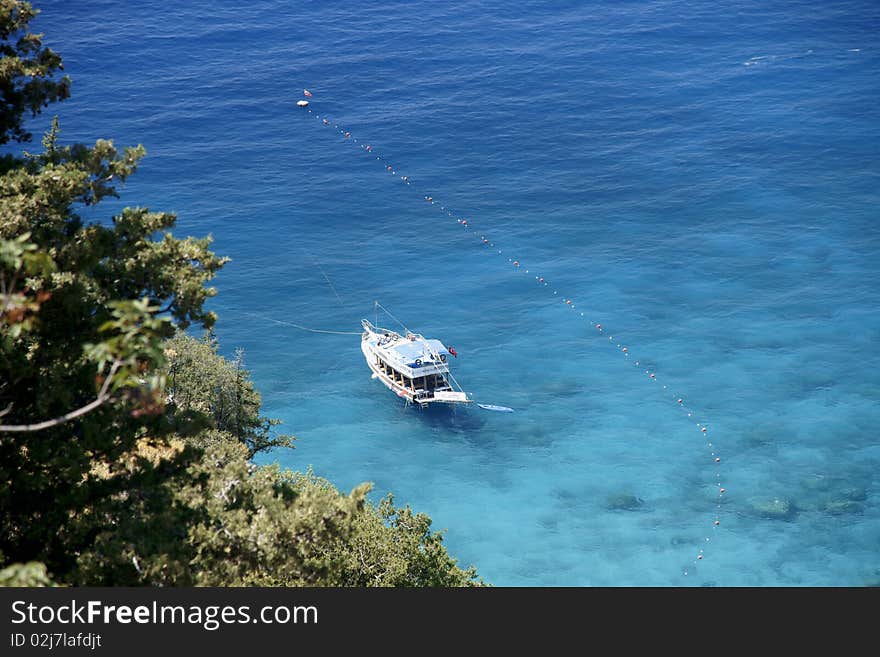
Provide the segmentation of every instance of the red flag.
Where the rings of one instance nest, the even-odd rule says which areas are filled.
[[[308,90],[304,88],[303,92],[306,97],[312,97],[313,94]]]

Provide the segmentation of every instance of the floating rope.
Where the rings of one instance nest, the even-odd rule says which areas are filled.
[[[248,316],[255,317],[278,324],[293,327],[305,331],[324,334],[347,335],[361,335],[361,332],[351,332],[327,330],[311,328],[294,323],[280,320],[250,312],[241,312],[241,314]]]
[[[709,532],[705,537],[705,543],[710,542],[720,524],[721,501],[727,490],[723,487],[720,469],[721,459],[709,437],[709,425],[694,409],[685,402],[685,396],[671,391],[666,384],[660,382],[655,371],[644,368],[645,379],[652,385],[658,385],[684,419],[695,426],[696,434],[702,436],[709,455],[717,496]],[[322,116],[301,101],[297,103],[325,127],[331,127],[341,135],[343,139],[357,145],[359,149],[381,163],[387,173],[394,176],[407,186],[415,189],[421,198],[448,218],[453,219],[467,233],[476,236],[471,219],[466,218],[435,198],[433,192],[419,188],[408,175],[403,175],[377,148],[352,136],[351,132],[326,116]],[[633,357],[630,350],[619,337],[615,339],[603,324],[589,317],[578,308],[573,297],[559,294],[545,277],[535,273],[525,266],[520,258],[506,257],[507,264],[517,273],[532,274],[536,284],[552,292],[552,296],[567,309],[575,312],[578,317],[595,329],[595,335],[608,338],[607,342],[633,367],[643,369],[642,361]],[[486,232],[478,234],[479,243],[483,249],[504,259],[504,252]],[[695,567],[704,557],[704,547],[699,547],[692,561]],[[688,575],[690,570],[684,569],[683,574]],[[311,98],[313,93],[304,94]]]

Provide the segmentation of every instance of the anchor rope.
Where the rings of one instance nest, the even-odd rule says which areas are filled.
[[[238,311],[244,315],[258,318],[278,324],[293,327],[301,330],[315,333],[341,335],[361,335],[361,332],[351,332],[317,329],[304,326],[296,323],[280,320],[263,315],[251,312],[246,312]]]

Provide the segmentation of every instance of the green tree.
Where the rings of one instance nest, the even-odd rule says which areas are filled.
[[[120,508],[106,510],[92,549],[81,554],[69,580],[76,584],[91,585],[236,586],[258,585],[269,586],[325,585],[336,580],[339,558],[327,553],[323,546],[349,537],[355,516],[363,506],[367,486],[361,486],[345,496],[332,489],[299,490],[294,485],[295,475],[270,466],[256,466],[249,461],[247,447],[226,433],[191,462],[187,471],[169,475],[147,491],[131,491],[119,498]],[[168,443],[143,443],[137,457],[130,459],[125,467],[143,470],[145,460],[157,466],[175,461],[174,454],[184,454],[191,449],[179,440]]]
[[[0,105],[0,145],[13,141],[28,141],[32,135],[23,128],[23,119],[26,112],[34,116],[50,103],[68,98],[70,90],[70,79],[66,76],[54,80],[55,73],[63,69],[61,58],[50,49],[42,46],[42,36],[28,31],[29,22],[39,13],[28,3],[15,0],[0,0],[0,57],[2,61],[0,68],[0,92],[3,101]]]
[[[193,455],[175,454],[176,464],[149,465],[102,478],[94,474],[95,463],[119,463],[136,450],[139,439],[148,434],[159,439],[173,429],[164,413],[162,340],[195,321],[209,328],[216,317],[203,309],[204,301],[216,292],[206,284],[226,262],[209,251],[210,239],[176,238],[170,232],[176,217],[142,208],[127,208],[107,223],[85,223],[78,214],[78,208],[95,205],[108,196],[135,171],[144,151],[142,146],[117,150],[110,140],[98,140],[94,146],[59,145],[57,120],[44,140],[42,154],[7,156],[0,184],[0,551],[8,561],[41,560],[58,578],[71,571],[79,555],[90,548],[98,530],[94,521],[104,506],[115,507],[133,491],[149,486],[176,469],[183,471]],[[26,32],[27,22],[35,13],[26,3],[3,2],[0,37],[0,66],[7,102],[3,123],[4,139],[28,139],[20,124],[23,113],[66,95],[66,81],[53,86],[47,78],[61,60],[39,46],[39,37]],[[21,59],[27,52],[39,60],[37,68]]]
[[[239,424],[227,420],[237,415],[228,408],[236,399],[246,398],[247,427],[266,426],[260,414],[260,399],[240,362],[241,352],[231,361],[218,354],[216,341],[208,334],[201,340],[179,333],[165,343],[170,399],[165,412],[176,415],[174,426],[192,428],[180,442],[206,450],[204,459],[190,468],[191,480],[174,494],[167,527],[188,526],[188,544],[194,553],[185,552],[179,558],[182,581],[216,585],[224,583],[273,585],[384,586],[466,586],[480,583],[474,568],[461,569],[442,544],[442,533],[430,531],[431,518],[408,508],[396,508],[390,494],[375,505],[365,498],[370,486],[360,485],[346,497],[329,482],[309,472],[299,473],[251,464],[252,445],[234,433]],[[164,536],[164,531],[152,531],[152,536]],[[120,540],[120,532],[107,539]]]
[[[230,361],[219,355],[217,339],[208,332],[201,341],[181,332],[165,342],[167,403],[169,412],[179,414],[189,412],[202,416],[213,429],[228,433],[247,446],[250,456],[277,447],[292,447],[293,437],[285,435],[272,436],[272,428],[280,424],[280,420],[267,418],[260,415],[261,399],[244,366],[244,352],[240,349],[236,351],[234,360]]]
[[[337,540],[331,551],[341,564],[338,573],[338,586],[453,587],[484,585],[473,566],[463,570],[457,564],[457,560],[450,556],[443,543],[443,533],[430,531],[432,520],[427,514],[414,512],[409,506],[401,508],[394,506],[392,494],[388,494],[376,505],[367,503],[355,519],[351,534],[346,540]],[[329,482],[305,476],[303,485],[332,487]]]

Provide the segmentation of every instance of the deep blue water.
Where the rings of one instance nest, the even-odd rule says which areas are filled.
[[[56,107],[66,142],[110,137],[119,145],[143,143],[149,152],[136,177],[95,215],[105,219],[125,204],[179,213],[177,234],[214,235],[216,251],[233,258],[216,281],[217,332],[226,354],[242,346],[269,415],[298,437],[296,450],[270,456],[293,469],[313,469],[346,490],[363,481],[432,516],[452,553],[496,585],[837,586],[880,582],[880,406],[880,228],[880,5],[874,2],[703,1],[504,3],[500,2],[88,2],[36,2],[44,11],[35,26],[64,58],[74,97]],[[369,376],[356,335],[316,334],[278,322],[357,333],[361,317],[374,318],[374,299],[415,330],[456,346],[455,376],[480,401],[514,407],[513,415],[471,409],[425,414],[408,408]],[[295,106],[305,87],[312,91],[312,114]]]

